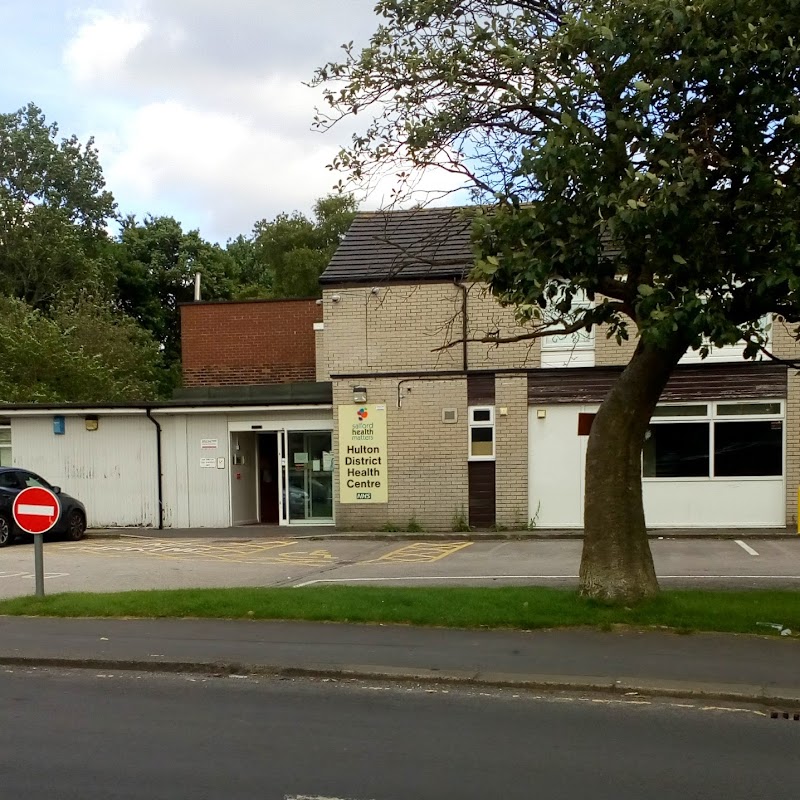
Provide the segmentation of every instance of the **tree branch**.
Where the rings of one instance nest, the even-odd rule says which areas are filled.
[[[555,335],[570,335],[584,330],[593,323],[587,323],[583,314],[580,319],[559,329],[553,329],[549,326],[557,323],[552,323],[522,334],[504,337],[497,334],[487,334],[481,337],[471,337],[458,339],[434,349],[434,352],[444,351],[461,344],[465,342],[472,343],[504,344],[530,340]]]

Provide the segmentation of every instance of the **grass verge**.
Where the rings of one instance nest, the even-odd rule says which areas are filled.
[[[776,629],[760,626],[758,622],[779,623],[797,633],[800,629],[800,594],[792,591],[666,591],[657,598],[631,608],[611,607],[582,599],[573,591],[533,587],[471,588],[394,588],[333,586],[296,589],[253,588],[137,591],[105,594],[68,593],[39,598],[29,597],[0,601],[0,614],[62,617],[235,618],[407,624],[467,628],[510,628],[527,629],[579,626],[594,626],[602,629],[621,624],[644,627],[666,627],[683,631],[707,631],[753,633],[777,633]]]

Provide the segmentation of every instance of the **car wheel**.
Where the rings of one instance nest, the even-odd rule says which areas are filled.
[[[10,521],[4,515],[0,515],[0,547],[8,546],[12,542],[11,526]]]
[[[71,541],[78,541],[84,538],[86,529],[86,521],[82,513],[78,510],[74,510],[69,515],[67,527],[67,538]]]

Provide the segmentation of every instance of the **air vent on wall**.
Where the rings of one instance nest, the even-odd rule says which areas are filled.
[[[442,409],[442,423],[456,423],[458,419],[458,414],[457,409],[454,408]]]

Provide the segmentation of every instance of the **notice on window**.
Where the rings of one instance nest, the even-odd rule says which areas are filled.
[[[339,437],[339,468],[340,502],[350,504],[388,503],[387,436],[386,405],[344,405],[339,407],[338,425]]]
[[[294,455],[294,465],[304,465],[308,463],[309,459],[309,454],[306,452],[296,452]]]
[[[332,452],[327,451],[323,451],[322,456],[322,467],[323,471],[328,472],[333,471],[333,456]]]

